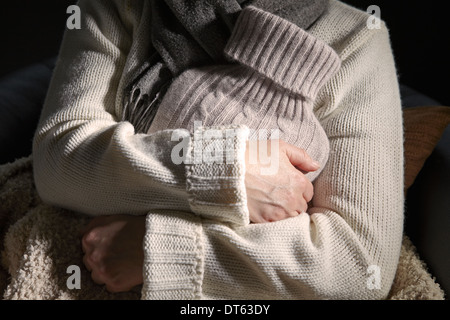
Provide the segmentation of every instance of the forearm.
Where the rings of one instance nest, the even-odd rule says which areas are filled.
[[[35,181],[40,194],[46,202],[81,212],[94,215],[119,214],[144,214],[151,210],[160,209],[173,209],[214,216],[216,212],[221,212],[222,219],[241,224],[248,223],[248,213],[246,209],[244,181],[244,167],[245,144],[248,134],[245,128],[232,128],[236,133],[228,151],[234,154],[234,161],[228,165],[225,152],[222,164],[210,163],[175,163],[172,157],[172,152],[181,142],[177,140],[173,141],[172,135],[176,133],[187,141],[184,151],[193,154],[197,142],[186,130],[167,130],[148,135],[135,135],[133,128],[129,123],[116,123],[112,121],[104,121],[104,128],[99,128],[98,121],[86,121],[81,125],[74,120],[59,124],[51,125],[53,131],[64,126],[69,129],[60,135],[42,134],[42,140],[37,142],[34,155]],[[223,138],[219,138],[223,145],[229,142],[224,134]]]
[[[145,256],[143,298],[176,298],[275,299],[381,299],[387,296],[394,277],[400,252],[403,223],[403,147],[401,108],[396,73],[386,28],[371,33],[362,26],[348,43],[355,43],[351,50],[341,51],[343,62],[341,70],[320,93],[316,108],[330,141],[331,153],[327,166],[315,183],[315,194],[312,207],[307,214],[279,222],[235,228],[219,223],[187,216],[182,213],[157,213],[147,216],[147,231],[144,243]],[[379,270],[379,287],[368,286],[369,270],[374,267]],[[162,270],[169,270],[170,282]],[[163,230],[175,230],[169,233]]]
[[[37,190],[44,201],[59,206],[90,214],[103,214],[124,213],[127,209],[131,213],[145,213],[145,207],[149,201],[168,197],[154,185],[160,183],[179,195],[172,204],[179,209],[189,207],[181,189],[184,183],[180,168],[168,167],[167,157],[161,150],[170,140],[170,135],[166,133],[149,137],[135,135],[133,127],[128,123],[118,121],[116,114],[117,93],[131,43],[128,30],[120,23],[125,13],[124,8],[116,9],[113,3],[80,1],[83,28],[79,30],[67,30],[63,42],[34,141],[33,153],[35,178]],[[114,15],[114,9],[120,14]],[[173,182],[169,181],[172,174]]]
[[[208,163],[179,163],[173,160],[172,152],[181,143],[179,139],[184,139],[185,152],[192,152],[196,144],[195,135],[184,130],[167,130],[149,134],[136,134],[134,128],[129,122],[119,121],[122,103],[121,94],[126,66],[135,62],[136,53],[130,58],[132,49],[140,52],[142,37],[132,38],[138,27],[142,12],[149,14],[146,8],[132,6],[128,8],[123,1],[82,1],[79,4],[83,13],[81,29],[66,32],[40,121],[34,140],[33,154],[35,179],[37,190],[44,201],[57,206],[92,215],[121,214],[145,214],[149,211],[162,208],[194,212],[200,214],[208,214],[220,208],[226,212],[225,217],[239,224],[249,223],[245,203],[245,194],[236,190],[242,190],[244,171],[240,168],[244,162],[246,131],[244,127],[224,127],[215,129],[223,133],[221,142],[224,146],[228,140],[225,131],[231,129],[236,132],[228,151],[235,156],[235,161],[227,167]],[[206,195],[201,188],[206,181],[215,183],[216,190]],[[230,197],[222,197],[227,191]],[[135,3],[146,5],[146,1]],[[215,201],[216,208],[210,208]]]

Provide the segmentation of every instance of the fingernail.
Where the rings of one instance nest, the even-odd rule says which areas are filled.
[[[319,168],[320,168],[320,163],[316,162],[318,161],[313,161],[312,164],[314,167]]]

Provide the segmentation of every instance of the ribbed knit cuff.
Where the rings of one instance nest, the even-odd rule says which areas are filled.
[[[187,186],[189,204],[193,212],[207,218],[239,225],[245,225],[250,224],[245,185],[245,156],[246,142],[249,136],[249,129],[244,126],[228,126],[226,127],[199,127],[194,129],[193,139],[187,151],[186,164]]]
[[[242,10],[238,18],[231,36],[225,49],[225,55],[228,59],[236,61],[253,69],[285,88],[304,97],[314,98],[318,91],[339,68],[341,63],[339,56],[332,48],[322,41],[316,38],[294,24],[275,15],[252,6],[248,6]]]
[[[141,300],[183,300],[200,299],[203,276],[203,265],[202,228],[200,218],[188,213],[165,211],[161,213],[153,212],[148,213],[146,219],[146,232],[143,245],[144,252],[143,285],[141,293]]]

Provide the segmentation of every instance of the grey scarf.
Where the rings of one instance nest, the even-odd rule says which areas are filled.
[[[224,49],[233,29],[236,19],[240,12],[245,6],[252,5],[296,23],[296,25],[306,30],[318,19],[328,6],[328,0],[162,0],[151,0],[152,19],[151,28],[151,38],[152,44],[156,51],[142,66],[132,82],[126,89],[124,96],[124,108],[122,120],[131,122],[134,126],[136,133],[147,133],[156,112],[159,104],[173,78],[189,68],[213,64],[226,64],[223,54]]]

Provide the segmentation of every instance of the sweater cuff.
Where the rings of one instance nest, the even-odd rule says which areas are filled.
[[[192,215],[180,212],[166,212],[149,212],[146,217],[146,232],[143,243],[144,257],[143,277],[144,281],[141,293],[141,300],[189,300],[201,298],[203,275],[203,264],[202,229],[200,218]]]
[[[193,138],[187,152],[186,163],[187,189],[190,207],[193,212],[206,218],[238,225],[246,225],[250,224],[245,185],[245,153],[246,145],[249,135],[249,129],[245,126],[229,126],[225,128],[221,127],[200,127],[194,128]]]
[[[297,94],[313,99],[319,90],[340,67],[341,62],[337,53],[328,45],[292,23],[277,16],[252,6],[248,6],[242,10],[238,18],[231,36],[225,49],[225,55],[229,60],[236,61],[253,69],[267,77],[279,85]]]

